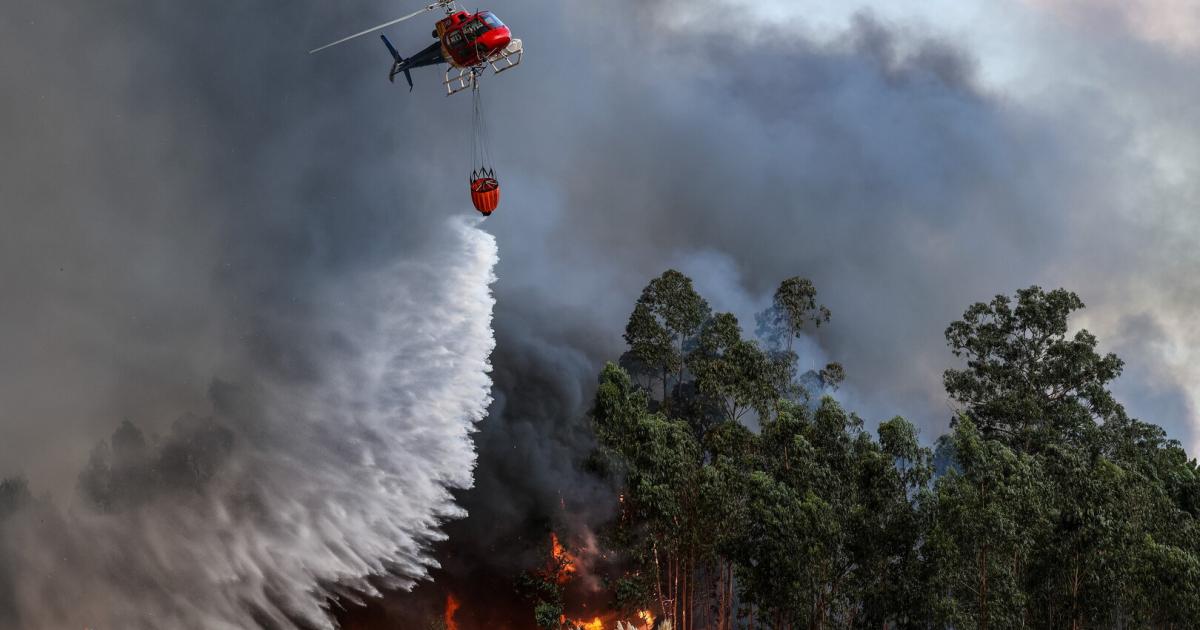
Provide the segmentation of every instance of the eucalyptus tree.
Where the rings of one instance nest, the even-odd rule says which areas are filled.
[[[1001,294],[988,303],[977,303],[967,308],[962,319],[951,323],[944,335],[955,356],[966,359],[966,369],[949,369],[944,372],[944,384],[951,398],[961,404],[985,437],[1001,439],[1026,452],[1039,450],[1040,445],[1064,440],[1077,443],[1087,440],[1087,433],[1095,423],[1117,418],[1125,413],[1106,386],[1121,373],[1123,363],[1116,355],[1096,353],[1097,337],[1083,329],[1068,337],[1068,317],[1085,306],[1076,294],[1060,289],[1046,292],[1036,286],[1017,291],[1016,302]]]
[[[753,606],[760,623],[769,628],[878,628],[888,624],[909,627],[923,620],[925,595],[918,546],[922,530],[917,500],[932,474],[930,452],[919,445],[914,427],[899,417],[881,424],[878,441],[863,429],[863,421],[826,396],[815,409],[793,404],[782,404],[779,414],[763,423],[753,470],[746,477],[743,521],[739,524],[743,538],[730,549],[743,601]]]
[[[831,316],[830,310],[816,302],[817,290],[810,280],[798,276],[783,280],[774,294],[771,307],[756,316],[757,332],[774,348],[792,351],[794,341],[802,335],[807,325],[811,325],[815,328],[829,321]]]
[[[691,279],[677,270],[670,269],[648,283],[639,297],[626,328],[625,339],[634,355],[648,366],[662,371],[664,402],[668,396],[667,374],[675,373],[677,386],[683,384],[687,345],[697,334],[711,312],[709,305],[695,290]]]
[[[1069,315],[1084,307],[1077,295],[1061,289],[1046,292],[1035,286],[1017,292],[1015,301],[1004,295],[972,306],[945,333],[954,354],[966,359],[966,368],[945,371],[947,393],[964,407],[953,441],[957,469],[938,481],[938,505],[933,549],[954,550],[947,540],[965,541],[988,536],[1000,543],[1010,542],[1012,559],[995,567],[967,557],[965,570],[974,577],[988,576],[971,593],[951,589],[941,608],[953,625],[1001,623],[996,613],[1013,620],[1015,602],[1021,600],[1021,622],[1045,628],[1080,628],[1101,625],[1147,625],[1170,616],[1169,611],[1194,609],[1197,591],[1171,587],[1194,576],[1199,550],[1195,537],[1197,476],[1178,444],[1167,440],[1161,428],[1129,418],[1107,387],[1122,371],[1121,359],[1097,352],[1097,338],[1084,329],[1069,335]],[[952,576],[963,558],[950,553],[938,559],[942,577]],[[1003,535],[1011,530],[1022,538],[1021,546]],[[1004,463],[997,474],[986,474],[997,462]],[[1171,600],[1166,617],[1161,602]],[[978,479],[974,486],[962,479]]]
[[[1036,543],[1051,526],[1048,500],[1051,495],[1035,459],[999,441],[986,438],[969,418],[960,418],[951,437],[957,465],[936,482],[936,514],[924,543],[924,554],[933,567],[930,595],[935,619],[940,626],[971,630],[1021,627],[1029,599],[1024,580],[1037,549]]]
[[[699,541],[705,537],[706,518],[703,513],[701,469],[703,462],[700,445],[687,422],[649,412],[645,394],[635,387],[626,371],[610,363],[603,370],[591,416],[600,444],[619,461],[624,490],[620,507],[618,538],[625,542],[625,551],[645,575],[652,575],[653,596],[659,610],[673,620],[686,616],[689,586]],[[677,622],[676,627],[687,626]]]
[[[838,363],[830,363],[823,368],[806,370],[798,375],[797,354],[794,350],[794,344],[810,327],[815,329],[828,322],[831,316],[830,310],[816,301],[817,290],[810,280],[797,276],[783,280],[773,295],[771,306],[756,315],[756,335],[765,342],[768,355],[774,363],[782,367],[776,372],[784,379],[779,386],[785,397],[791,400],[810,400],[813,395],[824,391],[836,389],[845,377],[844,368]]]
[[[747,411],[755,410],[762,414],[780,397],[779,388],[783,379],[779,373],[786,367],[773,361],[758,346],[756,342],[743,339],[741,329],[735,316],[729,313],[719,313],[706,322],[701,330],[697,347],[688,358],[688,368],[695,377],[697,390],[720,410],[724,421],[739,422]]]

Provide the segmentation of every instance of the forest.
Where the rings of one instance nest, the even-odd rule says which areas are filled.
[[[845,372],[836,362],[817,370],[799,370],[796,341],[832,319],[811,282],[796,276],[780,283],[770,308],[757,315],[752,336],[731,313],[714,313],[688,277],[673,269],[650,281],[633,307],[624,335],[628,351],[602,369],[590,418],[597,446],[587,465],[620,487],[616,517],[598,533],[604,547],[621,559],[620,570],[603,582],[613,608],[632,618],[644,609],[676,630],[868,628],[953,628],[961,630],[1015,628],[1189,628],[1200,618],[1200,472],[1179,443],[1154,424],[1130,418],[1108,387],[1122,372],[1121,358],[1097,351],[1098,339],[1086,330],[1071,331],[1070,317],[1085,306],[1075,293],[1032,287],[972,305],[945,329],[948,367],[942,376],[952,418],[947,435],[924,437],[902,416],[881,422],[875,430],[834,399]],[[572,627],[563,614],[563,589],[553,570],[530,570],[516,581],[539,628]]]

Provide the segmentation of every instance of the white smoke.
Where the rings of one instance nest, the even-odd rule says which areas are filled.
[[[305,383],[261,382],[251,389],[252,411],[239,411],[231,455],[200,491],[161,494],[126,509],[101,513],[79,504],[62,513],[45,505],[22,511],[5,524],[3,553],[8,556],[20,628],[166,628],[333,627],[322,607],[333,593],[372,592],[366,579],[372,576],[404,585],[422,577],[433,563],[425,549],[445,520],[461,514],[449,491],[471,485],[475,454],[470,434],[490,404],[494,265],[498,257],[494,238],[464,221],[452,221],[450,247],[354,278],[326,296],[322,347],[329,348],[316,374]]]

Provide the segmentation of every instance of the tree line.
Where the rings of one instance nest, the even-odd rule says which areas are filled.
[[[971,306],[945,330],[946,340],[959,365],[944,372],[945,391],[956,409],[949,433],[924,446],[914,425],[899,416],[881,423],[874,432],[830,395],[845,376],[840,364],[799,371],[794,342],[831,318],[810,281],[796,277],[781,282],[770,308],[756,317],[756,339],[747,339],[735,315],[713,312],[686,275],[671,269],[649,283],[633,307],[624,336],[629,352],[603,368],[590,417],[599,446],[590,463],[621,486],[617,518],[602,531],[604,544],[623,558],[625,570],[607,582],[616,608],[628,612],[649,608],[677,630],[868,628],[1043,629],[1195,627],[1200,616],[1200,470],[1159,426],[1130,418],[1108,388],[1123,368],[1117,356],[1097,352],[1097,338],[1085,330],[1069,334],[1069,317],[1084,306],[1075,293],[1032,287]],[[561,606],[551,591],[533,599],[541,628],[557,628]]]

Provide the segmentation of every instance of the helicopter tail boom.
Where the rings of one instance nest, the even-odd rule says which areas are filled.
[[[389,75],[389,81],[394,82],[395,75],[403,71],[411,92],[413,88],[413,83],[409,69],[404,60],[385,35],[381,35],[380,37],[394,59],[394,63]]]
[[[435,42],[423,50],[407,58],[402,58],[386,36],[380,36],[394,61],[389,74],[389,80],[394,82],[394,78],[398,74],[403,73],[410,87],[411,91],[413,84],[410,73],[411,69],[435,65],[445,63],[440,42]]]

